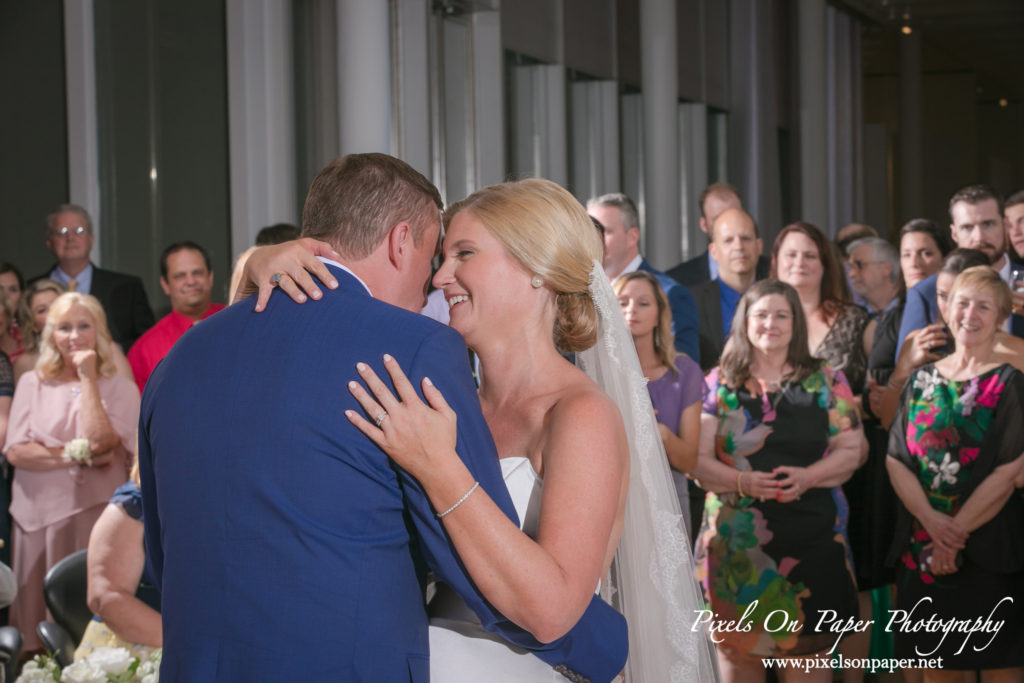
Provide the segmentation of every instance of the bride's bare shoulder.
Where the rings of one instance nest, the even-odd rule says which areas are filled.
[[[613,400],[582,372],[573,367],[575,372],[567,376],[559,395],[551,406],[548,416],[549,431],[569,431],[579,438],[584,434],[588,440],[612,440],[624,434],[622,417],[618,407]]]

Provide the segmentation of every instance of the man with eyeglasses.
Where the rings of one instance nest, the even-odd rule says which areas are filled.
[[[902,278],[899,255],[895,247],[886,240],[876,237],[865,237],[852,242],[847,248],[848,259],[846,265],[850,286],[854,293],[861,297],[872,317],[877,318],[886,311],[898,306],[901,300]]]
[[[34,280],[46,277],[62,284],[70,290],[90,294],[99,300],[108,318],[108,325],[112,338],[126,353],[135,340],[154,324],[155,320],[141,280],[135,276],[102,269],[91,263],[90,254],[94,241],[91,218],[83,207],[73,204],[61,204],[46,218],[46,245],[56,259],[56,263],[48,273],[38,276]]]

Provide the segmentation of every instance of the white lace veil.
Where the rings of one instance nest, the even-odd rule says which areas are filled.
[[[626,617],[629,629],[629,656],[624,674],[627,683],[702,682],[719,680],[715,650],[702,629],[691,629],[704,603],[693,572],[692,546],[679,507],[679,503],[640,364],[616,298],[600,263],[596,259],[590,277],[590,291],[599,315],[598,340],[593,348],[577,353],[576,362],[620,407],[630,448],[630,479],[622,535],[607,580],[601,583],[601,596]]]

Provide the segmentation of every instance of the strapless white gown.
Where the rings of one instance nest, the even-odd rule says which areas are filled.
[[[451,683],[487,681],[497,683],[566,682],[565,678],[546,663],[528,651],[510,645],[499,636],[483,629],[475,615],[448,586],[440,585],[429,607],[430,668],[431,680],[435,683]],[[543,482],[526,457],[511,457],[500,459],[504,480],[520,520],[521,529],[532,538],[536,537]]]

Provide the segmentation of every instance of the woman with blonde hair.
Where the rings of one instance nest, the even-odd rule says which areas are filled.
[[[53,301],[67,290],[62,285],[52,280],[44,278],[34,282],[24,291],[18,306],[17,317],[24,345],[24,352],[14,364],[15,382],[26,372],[34,368],[39,356],[41,334],[44,326],[49,308]]]
[[[12,504],[14,559],[13,568],[19,580],[19,595],[11,609],[11,622],[22,630],[28,651],[41,647],[34,627],[47,615],[42,595],[42,581],[46,571],[60,559],[87,546],[90,531],[114,490],[126,479],[131,445],[138,419],[139,395],[134,383],[116,372],[111,339],[101,305],[93,296],[70,292],[60,296],[51,304],[41,338],[40,355],[35,371],[23,375],[15,392],[4,453],[16,470],[13,483]]]
[[[20,301],[17,315],[25,346],[24,352],[14,363],[15,383],[26,373],[34,368],[39,356],[40,340],[49,308],[53,301],[66,291],[64,286],[52,280],[44,278],[35,281],[26,289]],[[110,349],[118,373],[130,379],[134,377],[124,353],[117,344],[113,344]]]
[[[639,270],[621,276],[614,281],[613,286],[635,346],[656,416],[660,435],[670,466],[682,513],[687,522],[687,529],[691,529],[690,483],[687,475],[696,466],[704,376],[698,364],[687,356],[676,352],[671,331],[671,311],[667,298],[656,279],[648,272]]]
[[[715,680],[713,654],[703,633],[690,630],[694,612],[703,606],[694,587],[687,539],[634,348],[601,264],[601,245],[591,220],[573,195],[548,180],[532,179],[486,187],[445,210],[444,263],[432,280],[450,304],[451,324],[480,359],[480,399],[522,527],[513,525],[474,481],[455,451],[454,415],[434,386],[425,381],[423,404],[393,358],[384,360],[401,401],[365,365],[358,370],[374,396],[357,384],[351,390],[377,425],[351,413],[347,417],[424,486],[473,580],[496,608],[541,640],[552,640],[572,628],[597,589],[627,617],[631,637],[626,681]],[[458,597],[442,587],[431,605],[431,676],[433,680],[552,681],[558,676],[550,666],[485,632]],[[292,273],[304,256],[292,246],[252,255],[248,271],[253,282],[267,283],[274,272]],[[579,368],[565,361],[564,352],[575,352]]]

